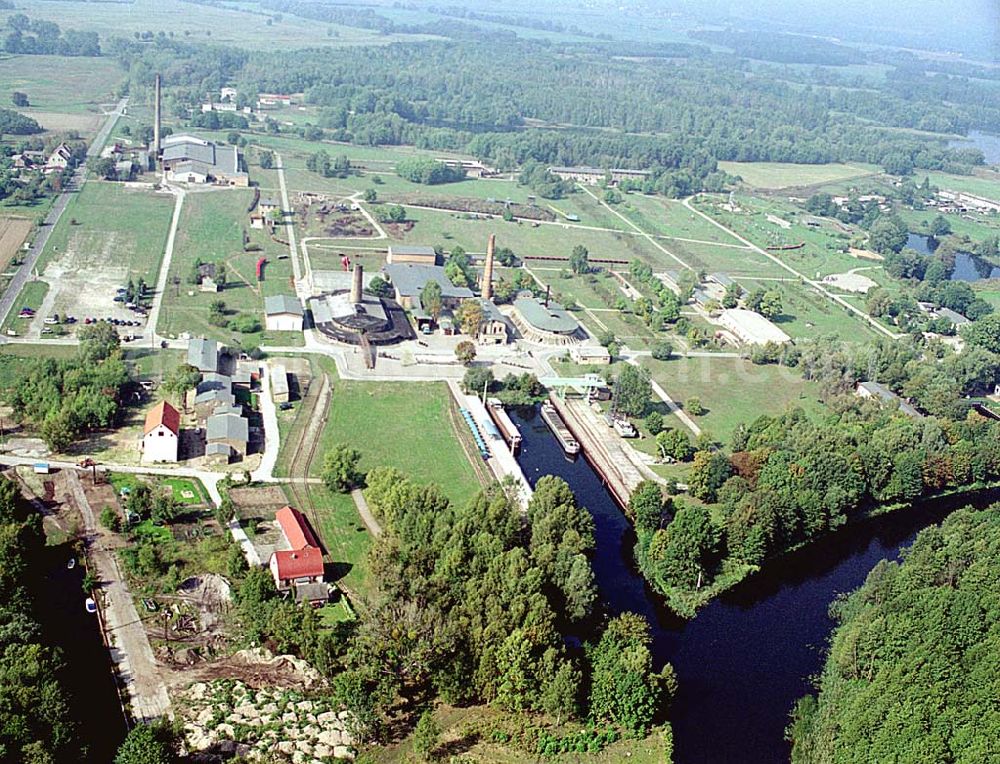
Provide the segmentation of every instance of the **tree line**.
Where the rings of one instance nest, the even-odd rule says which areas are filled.
[[[4,51],[11,54],[77,56],[95,57],[101,55],[98,33],[73,30],[62,30],[54,22],[32,19],[21,12],[8,17],[6,25],[8,30],[3,43]]]
[[[0,477],[0,653],[0,760],[37,764],[78,761],[86,757],[86,750],[70,712],[70,699],[60,681],[60,674],[65,668],[58,641],[44,631],[37,615],[43,600],[36,587],[45,577],[45,542],[40,515],[23,499],[15,482]]]

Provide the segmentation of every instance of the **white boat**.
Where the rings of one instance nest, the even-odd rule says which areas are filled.
[[[88,613],[97,613],[97,606],[95,600],[92,598],[88,597],[85,602],[85,608]]]
[[[75,568],[76,562],[75,558],[71,557],[68,561],[66,565],[67,570],[72,570]]]

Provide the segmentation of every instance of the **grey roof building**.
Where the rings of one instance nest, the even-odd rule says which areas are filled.
[[[283,295],[272,295],[265,298],[265,312],[267,315],[288,314],[303,316],[304,312],[303,306],[297,297],[281,294]]]
[[[955,311],[947,308],[941,307],[936,312],[938,317],[946,319],[956,326],[964,325],[970,323],[969,319]]]
[[[194,400],[195,406],[203,406],[206,404],[214,404],[230,406],[234,406],[236,401],[234,395],[229,389],[211,388],[197,394]]]
[[[521,318],[533,329],[550,334],[567,335],[574,335],[579,329],[579,324],[560,304],[550,301],[547,306],[537,298],[531,297],[522,297],[514,300],[514,307]]]
[[[217,442],[224,442],[234,446],[241,444],[245,445],[249,439],[249,421],[229,408],[224,408],[221,413],[215,413],[206,420],[206,436],[208,443]]]
[[[908,416],[915,418],[921,418],[922,414],[918,411],[910,404],[894,392],[878,382],[860,382],[857,386],[857,393],[860,397],[871,398],[876,397],[885,402],[890,403],[896,403],[901,411]]]
[[[187,363],[202,372],[216,372],[218,368],[219,345],[214,339],[196,338],[189,341],[187,357]]]
[[[240,169],[238,149],[234,146],[219,146],[212,142],[189,135],[168,136],[163,139],[161,156],[164,168],[169,172],[180,174],[193,172],[220,180],[235,181],[242,186],[247,184],[247,173]]]
[[[442,298],[446,300],[461,300],[473,297],[473,293],[468,287],[460,287],[453,285],[447,277],[443,266],[406,263],[386,265],[383,270],[395,291],[397,301],[406,307],[410,306],[414,298],[418,298],[426,285],[432,281],[437,282],[441,288]]]

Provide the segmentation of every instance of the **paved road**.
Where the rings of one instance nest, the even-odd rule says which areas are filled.
[[[84,523],[84,537],[88,557],[97,576],[105,624],[110,633],[111,657],[128,694],[131,716],[137,721],[150,721],[171,713],[171,706],[166,687],[163,682],[143,623],[136,609],[133,598],[113,552],[106,547],[107,538],[100,527],[75,470],[65,470],[65,475],[72,500],[80,510]]]
[[[85,165],[81,165],[75,172],[63,191],[57,198],[36,235],[25,260],[17,271],[0,300],[0,324],[5,321],[21,291],[31,275],[53,229],[63,213],[71,198],[85,183],[87,170]],[[118,103],[114,111],[109,114],[107,119],[89,146],[87,152],[87,158],[98,156],[128,101],[128,97],[124,97]]]

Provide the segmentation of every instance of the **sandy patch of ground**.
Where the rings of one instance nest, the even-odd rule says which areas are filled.
[[[823,278],[822,283],[835,287],[844,291],[861,294],[865,294],[870,290],[878,286],[877,282],[866,276],[852,271],[845,273],[829,275]]]
[[[141,319],[121,303],[113,301],[118,287],[124,286],[128,276],[128,267],[116,264],[116,250],[120,245],[117,232],[99,233],[80,231],[70,237],[67,251],[52,260],[46,267],[41,278],[49,284],[49,290],[29,330],[28,337],[39,337],[46,317],[54,314],[75,316],[81,324],[85,317],[131,320]],[[141,334],[144,326],[130,327],[132,333]]]

